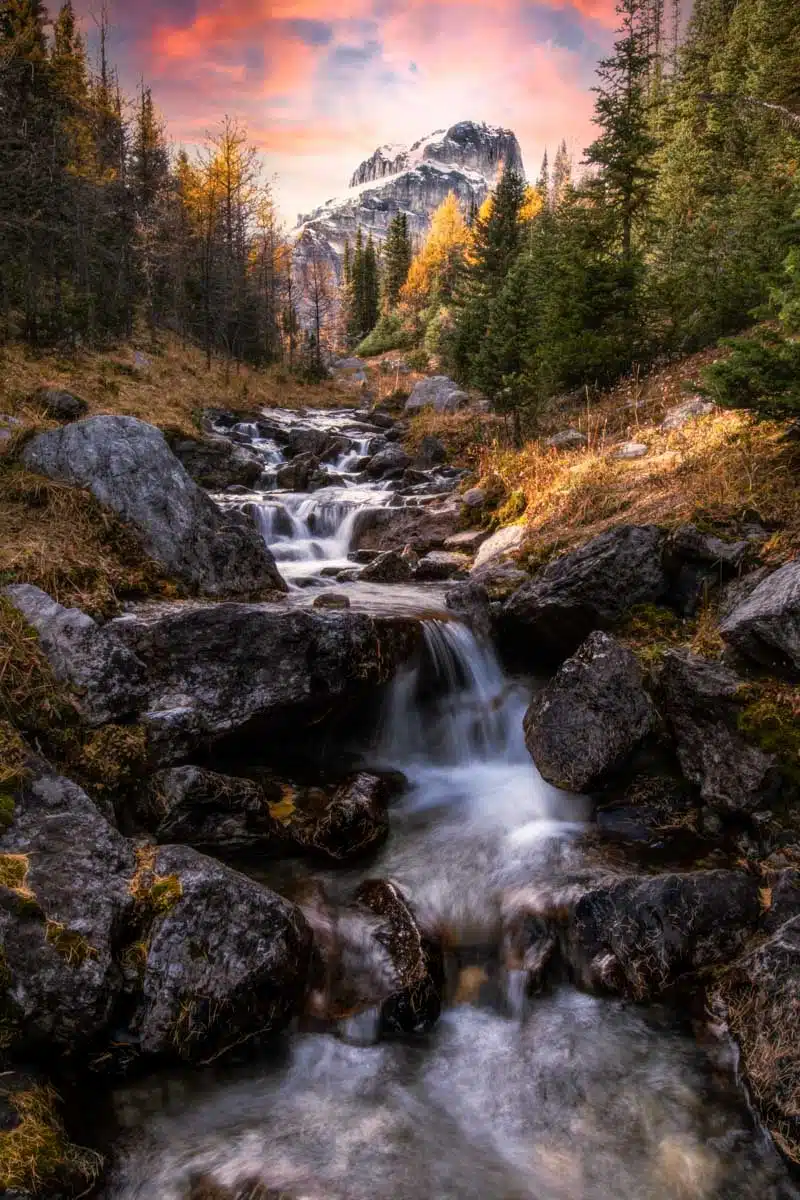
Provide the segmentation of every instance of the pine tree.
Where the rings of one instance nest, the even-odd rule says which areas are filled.
[[[540,195],[544,203],[549,203],[550,187],[550,174],[548,156],[547,150],[545,150],[539,174],[536,185],[536,189]]]
[[[408,220],[406,212],[398,212],[390,223],[384,247],[385,261],[383,275],[383,298],[384,306],[387,311],[394,309],[398,302],[401,290],[407,279],[412,259],[412,250],[408,227]]]
[[[620,0],[617,10],[622,20],[613,56],[601,61],[598,68],[599,84],[594,90],[597,95],[594,120],[602,132],[586,151],[586,162],[600,169],[599,185],[602,189],[602,201],[618,216],[622,254],[627,260],[632,257],[634,227],[645,211],[651,199],[655,174],[651,161],[657,144],[650,131],[648,105],[648,81],[653,56],[648,44],[650,35],[644,0]]]
[[[345,324],[346,336],[351,345],[355,345],[362,340],[366,332],[363,327],[363,317],[365,306],[365,300],[364,281],[365,277],[364,264],[364,242],[360,225],[357,229],[351,267],[351,280],[347,296],[348,310]]]
[[[526,189],[524,179],[515,169],[506,167],[491,198],[491,204],[487,213],[478,217],[473,228],[473,241],[471,255],[470,280],[473,288],[494,292],[501,286],[520,248],[520,212],[526,198]]]
[[[379,277],[378,262],[375,245],[371,233],[364,249],[363,262],[362,307],[360,317],[360,324],[363,338],[375,327],[379,314],[380,282]]]
[[[572,187],[572,161],[567,149],[566,139],[562,139],[555,156],[552,175],[550,198],[551,207],[557,208],[563,201],[567,192]]]

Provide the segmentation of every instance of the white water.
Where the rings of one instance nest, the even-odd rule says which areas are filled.
[[[577,993],[568,987],[530,1001],[519,970],[507,973],[505,1004],[482,999],[448,1009],[430,1037],[360,1046],[328,1034],[292,1035],[285,1061],[211,1073],[162,1073],[152,1082],[120,1089],[115,1099],[118,1120],[131,1132],[106,1200],[185,1200],[188,1178],[203,1171],[230,1188],[257,1180],[298,1200],[798,1200],[772,1147],[755,1131],[722,1045],[703,1049],[662,1014]],[[416,669],[398,678],[387,703],[374,756],[407,774],[409,790],[392,814],[391,841],[364,873],[339,873],[340,887],[366,875],[389,876],[402,885],[426,926],[446,930],[458,963],[470,963],[469,948],[499,942],[502,901],[509,888],[550,880],[581,863],[574,835],[580,827],[581,803],[543,784],[524,749],[520,724],[527,694],[505,678],[493,654],[458,623],[437,619],[425,623],[425,656]],[[375,1029],[368,1012],[346,1032],[370,1040]]]

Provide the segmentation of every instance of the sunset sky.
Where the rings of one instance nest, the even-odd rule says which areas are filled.
[[[563,135],[579,157],[591,134],[593,68],[598,57],[609,48],[615,23],[614,0],[490,0],[164,0],[114,0],[112,50],[127,90],[133,90],[140,75],[150,83],[174,139],[191,146],[226,112],[244,119],[270,173],[276,174],[276,194],[284,220],[293,225],[296,215],[343,191],[356,164],[382,142],[408,142],[459,120],[472,119],[511,127],[520,139],[528,173],[536,175],[545,145],[552,151]],[[76,4],[91,30],[91,0]]]

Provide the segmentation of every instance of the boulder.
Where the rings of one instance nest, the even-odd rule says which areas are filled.
[[[285,838],[278,822],[272,817],[269,805],[281,801],[281,789],[275,784],[268,792],[251,780],[226,775],[191,765],[159,771],[153,776],[147,814],[148,824],[159,842],[187,844],[217,852],[233,852],[252,849],[285,849]]]
[[[605,632],[593,632],[574,656],[563,663],[552,680],[534,696],[524,719],[526,745],[544,779],[558,787],[576,792],[600,785],[624,764],[656,724],[655,709],[644,687],[641,669],[634,654]]]
[[[747,541],[725,542],[711,534],[701,532],[694,524],[681,525],[667,536],[665,551],[665,565],[671,580],[668,598],[671,605],[684,616],[691,616],[710,591],[714,589],[741,569],[749,548]]]
[[[646,456],[648,452],[648,448],[645,444],[631,441],[620,444],[613,448],[611,455],[612,459],[625,460],[635,459]]]
[[[276,472],[276,483],[278,488],[294,492],[302,492],[308,490],[312,478],[320,469],[319,459],[313,454],[309,452],[303,452],[298,454],[287,463],[279,467]]]
[[[383,478],[393,475],[401,475],[411,464],[411,458],[401,446],[395,443],[390,443],[372,457],[366,468],[366,472],[372,479]]]
[[[346,780],[331,793],[321,788],[293,789],[284,787],[280,819],[283,834],[297,850],[337,862],[357,859],[375,848],[387,838],[389,830],[388,811],[389,787],[383,777],[360,772]]]
[[[170,447],[193,480],[202,487],[214,492],[222,492],[233,486],[252,487],[258,483],[264,470],[264,462],[256,453],[221,436],[211,436],[199,439],[181,437],[170,439]]]
[[[709,997],[712,1008],[723,1017],[740,1050],[739,1067],[763,1119],[780,1147],[796,1162],[800,1157],[800,1112],[797,1101],[800,1094],[800,1041],[797,1036],[797,1022],[800,1009],[800,914],[780,925],[768,940],[746,953],[712,984]]]
[[[469,405],[469,397],[453,380],[445,376],[432,376],[418,380],[405,404],[406,412],[431,407],[437,412],[453,412]]]
[[[324,459],[342,441],[337,436],[327,431],[311,427],[294,429],[289,435],[286,443],[285,452],[287,458],[293,458],[300,455],[310,455],[320,460]]]
[[[573,428],[567,428],[546,439],[545,445],[551,448],[562,450],[569,450],[583,448],[588,445],[588,438],[581,432]]]
[[[469,554],[475,554],[490,535],[486,530],[465,530],[452,535],[445,540],[444,549]]]
[[[721,623],[720,632],[725,641],[741,654],[768,668],[789,670],[795,673],[800,672],[800,559],[795,559],[769,575]]]
[[[433,468],[446,462],[448,456],[447,451],[442,441],[434,435],[425,435],[421,441],[415,462],[417,466],[427,469]]]
[[[482,585],[469,581],[448,590],[445,594],[445,606],[468,626],[478,640],[489,641],[492,633],[492,623],[489,596],[486,590]]]
[[[665,715],[674,737],[679,761],[685,778],[699,789],[702,798],[709,807],[730,811],[749,812],[769,806],[779,793],[781,782],[775,756],[749,744],[739,731],[739,720],[743,709],[742,680],[722,664],[704,659],[685,650],[676,650],[665,653],[659,680],[663,695]]]
[[[631,877],[604,882],[584,893],[575,903],[568,920],[565,941],[566,954],[574,977],[586,988],[616,992],[638,1001],[655,998],[683,979],[709,967],[735,959],[758,927],[761,913],[758,878],[727,869],[650,877]]]
[[[132,845],[106,821],[92,801],[76,784],[55,774],[47,765],[37,760],[14,798],[11,820],[0,839],[0,939],[2,943],[6,1016],[16,1048],[65,1055],[80,1054],[101,1038],[107,1029],[124,981],[117,965],[117,947],[134,908],[129,884],[135,871]]]
[[[232,1048],[283,1027],[302,1003],[311,953],[311,933],[299,909],[263,886],[189,847],[160,847],[152,863],[152,876],[158,886],[159,906],[149,934],[139,1002],[130,1027],[143,1054],[177,1056],[189,1062],[211,1061]]]
[[[350,598],[346,595],[341,593],[327,592],[316,596],[313,602],[313,608],[318,609],[333,609],[340,610],[349,609],[351,606]],[[339,571],[336,578],[341,578],[343,574],[348,575],[347,571],[343,572]]]
[[[470,575],[471,581],[485,588],[491,601],[504,601],[522,586],[531,580],[530,574],[512,564],[495,561],[471,570]]]
[[[695,396],[667,410],[661,424],[661,428],[668,431],[680,428],[690,421],[714,412],[715,405],[699,396]]]
[[[501,528],[483,541],[479,548],[472,568],[474,572],[490,563],[499,562],[508,557],[521,548],[527,533],[526,525],[512,525]]]
[[[462,503],[469,509],[475,510],[483,507],[488,498],[486,490],[479,487],[474,487],[463,493],[460,498]]]
[[[611,627],[635,604],[657,602],[666,593],[668,582],[663,563],[663,533],[655,526],[621,526],[600,535],[583,546],[552,561],[529,582],[517,590],[503,605],[500,626],[503,641],[510,654],[525,659],[560,659],[573,652],[594,629]]]
[[[88,405],[83,399],[63,389],[52,387],[41,387],[28,398],[30,403],[42,408],[47,416],[58,421],[73,421],[83,416],[88,410]]]
[[[470,562],[469,557],[461,552],[442,550],[444,551],[431,551],[420,560],[413,575],[418,582],[437,582],[455,579],[467,579]]]
[[[233,510],[225,514],[193,480],[170,450],[160,431],[136,418],[119,416],[97,416],[39,434],[26,445],[21,456],[27,468],[59,481],[90,489],[96,499],[119,514],[139,535],[146,550],[167,569],[195,588],[210,595],[248,595],[269,588],[286,591],[273,559],[251,521]]]
[[[107,626],[100,626],[81,610],[62,607],[41,590],[30,584],[16,584],[4,588],[3,593],[37,633],[41,647],[57,679],[69,684],[83,719],[90,725],[121,721],[142,709],[146,698],[146,670],[144,665],[114,634]]]
[[[181,604],[156,611],[122,616],[107,625],[148,668],[148,707],[142,719],[149,731],[152,751],[164,767],[187,758],[195,748],[256,722],[263,730],[298,729],[330,707],[332,701],[342,705],[385,681],[414,654],[420,635],[419,624],[411,618],[301,609],[286,610],[272,605],[226,604],[208,606]]]
[[[454,532],[457,524],[457,513],[450,508],[427,506],[423,508],[386,508],[361,510],[355,520],[353,546],[355,551],[401,549],[410,544],[420,555],[442,547],[446,538]]]
[[[367,582],[388,583],[401,583],[410,581],[413,573],[412,568],[400,552],[396,550],[388,550],[380,554],[363,568],[359,576],[360,580]]]

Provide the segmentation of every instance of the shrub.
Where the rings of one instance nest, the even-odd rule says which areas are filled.
[[[401,350],[406,349],[413,345],[413,335],[404,325],[401,316],[395,312],[389,312],[382,315],[373,329],[361,342],[356,348],[355,352],[358,356],[369,357],[393,350]]]
[[[775,333],[763,332],[756,336],[727,339],[720,344],[731,349],[732,353],[726,361],[715,363],[704,369],[705,393],[724,408],[747,408],[767,416],[782,417],[800,414],[800,342]]]
[[[429,367],[429,357],[427,352],[423,349],[416,349],[404,355],[406,364],[412,371],[421,372],[427,371]]]

